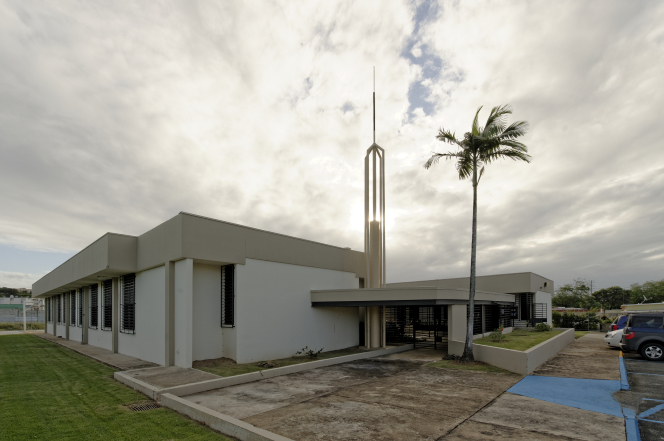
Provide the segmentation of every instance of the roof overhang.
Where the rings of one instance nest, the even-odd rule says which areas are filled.
[[[405,287],[401,288],[346,289],[334,290],[311,290],[311,297],[312,306],[333,306],[337,307],[348,306],[422,306],[468,304],[469,290],[432,287]],[[513,294],[498,293],[483,291],[476,291],[475,298],[475,304],[510,303],[516,302]]]

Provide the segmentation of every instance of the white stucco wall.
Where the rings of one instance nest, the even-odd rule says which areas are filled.
[[[101,325],[99,329],[88,329],[88,344],[110,350],[112,350],[112,333],[110,329],[106,331],[101,330]],[[101,319],[99,323],[101,324]]]
[[[193,269],[193,314],[194,318],[192,327],[193,331],[193,345],[192,354],[193,360],[203,360],[223,357],[223,332],[221,326],[221,266],[215,265],[194,264]]]
[[[546,292],[538,291],[534,294],[533,303],[545,303],[547,312],[547,324],[552,325],[552,309],[551,294]]]
[[[79,327],[74,325],[70,325],[69,330],[69,339],[72,341],[78,341],[78,342],[82,341],[82,328]]]
[[[136,327],[135,334],[118,333],[118,352],[144,360],[163,365],[165,360],[165,267],[163,266],[136,273],[135,287],[136,299]],[[122,318],[118,314],[118,321]]]
[[[64,324],[56,324],[56,336],[60,337],[65,338],[66,334],[64,333],[66,332],[65,328],[66,328]]]
[[[328,351],[359,345],[359,320],[357,307],[336,308],[328,307],[312,308],[310,291],[318,289],[350,289],[359,287],[359,280],[352,273],[263,261],[246,259],[246,265],[236,265],[236,330],[237,335],[236,362],[241,363],[288,357],[305,346],[317,350],[321,348]]]
[[[175,317],[174,324],[174,357],[175,365],[180,367],[189,368],[192,366],[193,334],[193,259],[185,259],[174,263],[174,276],[175,290],[174,313]]]

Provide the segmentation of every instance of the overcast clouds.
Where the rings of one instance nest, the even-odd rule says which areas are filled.
[[[489,165],[479,191],[478,266],[479,274],[531,271],[553,279],[557,286],[579,276],[595,280],[599,287],[664,278],[664,143],[661,136],[664,66],[664,3],[655,1],[539,2],[302,2],[199,2],[104,3],[3,1],[0,10],[0,286],[26,286],[108,231],[137,235],[184,211],[341,246],[362,247],[363,154],[371,143],[372,66],[377,66],[377,142],[387,150],[387,219],[388,281],[467,276],[469,269],[472,190],[469,182],[458,180],[452,163],[442,163],[427,171],[421,167],[432,151],[449,150],[434,138],[440,126],[464,134],[477,107],[511,103],[515,119],[529,120],[531,129],[525,140],[533,159],[531,164],[504,162]]]

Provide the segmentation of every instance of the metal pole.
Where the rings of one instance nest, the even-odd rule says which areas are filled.
[[[23,305],[23,328],[24,332],[27,331],[26,314],[26,308],[27,304],[26,303],[26,299],[22,299]]]

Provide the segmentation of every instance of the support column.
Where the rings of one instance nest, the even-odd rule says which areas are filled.
[[[186,368],[191,368],[193,360],[193,259],[185,259],[176,262],[174,273],[175,277],[174,284],[175,289],[174,298],[174,362],[175,366]]]
[[[115,277],[112,280],[112,353],[118,353],[118,343],[119,321],[119,293],[118,295],[119,287],[119,278]]]
[[[57,310],[53,312],[53,309],[56,309],[57,305],[57,301],[54,295],[51,298],[51,310],[52,323],[53,331],[52,333],[54,337],[57,337]]]
[[[48,321],[48,312],[47,307],[48,309],[48,304],[47,299],[44,299],[44,332],[47,333],[48,333],[47,327]]]
[[[82,334],[82,344],[88,344],[89,317],[90,288],[91,287],[87,286],[83,288],[83,303],[82,307],[83,311]]]
[[[64,294],[63,298],[64,302],[64,309],[65,331],[65,339],[69,341],[69,337],[70,315],[70,299],[71,293],[69,292],[65,294]]]
[[[174,353],[175,355],[175,327],[174,322],[175,316],[174,312],[175,288],[175,262],[169,261],[165,263],[165,294],[164,298],[165,306],[165,334],[164,338],[165,348],[165,355],[164,366],[173,366],[175,363]]]
[[[380,307],[376,306],[372,306],[368,308],[370,311],[370,327],[371,331],[370,342],[370,348],[377,348],[381,347],[381,341],[382,333],[380,319]]]
[[[463,304],[459,305],[448,305],[448,353],[455,355],[462,355],[467,331],[467,313],[468,305]]]

